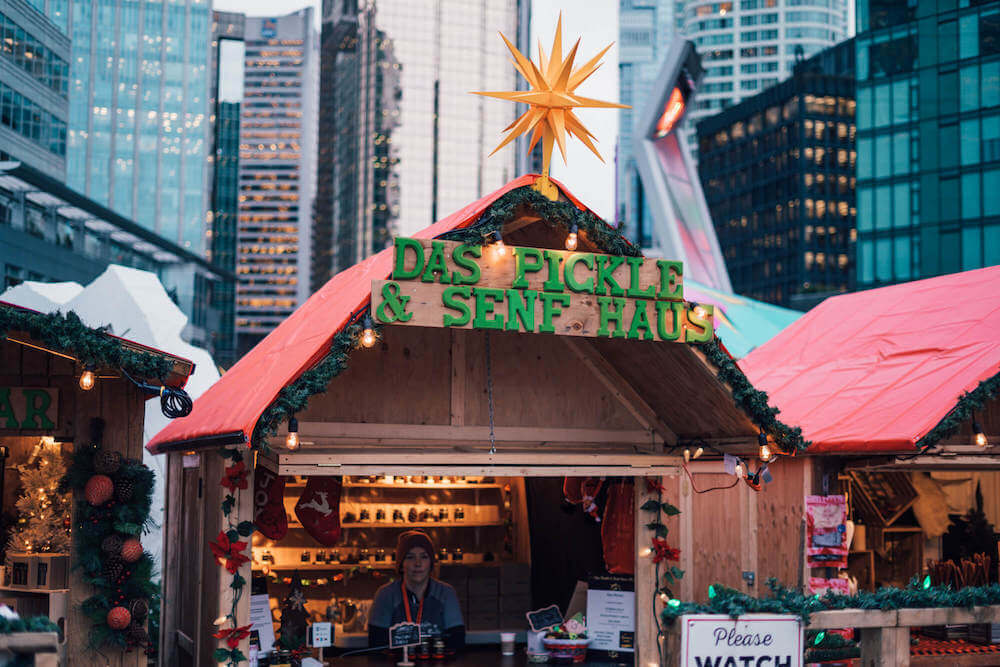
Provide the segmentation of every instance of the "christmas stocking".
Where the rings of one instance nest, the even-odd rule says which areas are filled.
[[[604,520],[601,527],[603,554],[608,571],[617,574],[634,575],[635,551],[634,486],[632,482],[620,481],[614,483],[609,489],[604,514]]]
[[[268,469],[258,465],[255,470],[254,495],[254,521],[259,531],[266,537],[273,540],[280,540],[288,533],[288,523],[283,501],[284,497],[285,478],[280,476]]]
[[[341,477],[318,476],[309,478],[305,488],[295,507],[295,513],[305,529],[316,541],[325,546],[332,546],[338,543],[341,533],[339,508],[342,486]]]

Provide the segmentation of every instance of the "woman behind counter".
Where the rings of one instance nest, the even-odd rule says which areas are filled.
[[[422,637],[438,636],[443,637],[447,651],[457,651],[465,646],[465,627],[456,591],[452,586],[431,577],[434,561],[435,549],[430,537],[422,531],[410,530],[399,535],[396,551],[396,566],[402,580],[393,581],[381,587],[376,593],[369,617],[369,647],[385,646],[389,645],[389,628],[394,624],[406,621],[420,624]]]

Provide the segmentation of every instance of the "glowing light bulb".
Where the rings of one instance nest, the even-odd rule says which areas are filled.
[[[681,601],[678,599],[673,598],[668,600],[667,604],[672,607],[675,608],[679,607],[681,605]]]
[[[363,329],[360,340],[362,346],[366,348],[370,348],[374,346],[377,340],[377,336],[373,327],[373,323],[370,317],[366,316],[363,323]]]
[[[95,381],[95,374],[90,368],[86,368],[80,376],[79,385],[82,390],[89,391],[94,387]]]
[[[981,426],[977,421],[973,421],[972,427],[974,444],[980,447],[985,447],[989,445],[988,440]]]
[[[290,417],[288,423],[288,433],[286,437],[286,448],[291,451],[295,451],[300,447],[300,443],[298,433],[298,423],[296,417]]]
[[[651,555],[652,551],[652,549],[648,547],[645,547],[640,553],[641,556],[644,557]]]
[[[571,227],[565,243],[566,249],[571,251],[576,249],[578,245],[578,227],[574,223]]]
[[[698,447],[695,451],[692,458],[695,459],[699,458],[704,452],[704,448],[700,447]]]
[[[690,449],[685,449],[683,455],[686,463],[690,461],[691,459],[691,453]]]
[[[664,603],[668,603],[670,599],[668,595],[665,593],[660,593],[660,600]]]
[[[507,249],[503,241],[500,230],[493,233],[494,242],[492,245],[492,251],[497,258],[502,257],[507,253]]]
[[[762,462],[768,462],[772,459],[773,455],[772,451],[770,449],[769,445],[764,444],[759,447],[759,457]]]

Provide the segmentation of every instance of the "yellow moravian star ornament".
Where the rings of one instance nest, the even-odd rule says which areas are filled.
[[[475,92],[475,94],[528,104],[530,108],[503,131],[509,133],[491,154],[495,153],[518,137],[532,131],[529,153],[541,139],[543,147],[543,174],[536,188],[552,198],[557,194],[548,179],[550,163],[554,144],[558,144],[562,157],[566,161],[566,133],[577,136],[603,163],[603,159],[593,143],[596,139],[573,112],[575,107],[606,108],[631,108],[627,105],[592,99],[575,94],[575,89],[601,66],[600,60],[614,43],[610,44],[575,71],[573,67],[580,40],[576,42],[563,60],[562,53],[562,32],[560,15],[550,54],[546,56],[540,42],[538,46],[539,58],[538,64],[528,59],[500,32],[501,37],[514,58],[513,65],[532,88],[528,91]]]

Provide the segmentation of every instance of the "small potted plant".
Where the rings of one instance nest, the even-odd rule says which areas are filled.
[[[543,643],[551,658],[555,662],[582,663],[585,659],[590,640],[587,636],[586,620],[582,613],[578,614],[551,629],[543,639]]]

